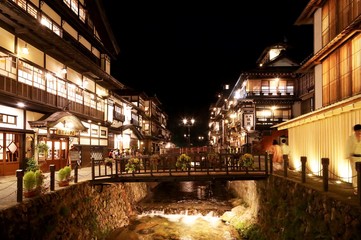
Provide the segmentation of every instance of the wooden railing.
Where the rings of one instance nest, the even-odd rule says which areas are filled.
[[[140,159],[140,165],[136,171],[130,172],[126,170],[127,164],[131,158],[129,157],[114,159],[112,164],[106,164],[105,160],[92,160],[92,181],[97,180],[102,181],[106,180],[115,181],[157,181],[197,179],[212,179],[216,178],[233,179],[263,179],[269,175],[271,167],[268,158],[266,154],[260,155],[254,155],[254,161],[252,166],[248,167],[242,166],[241,154],[221,153],[223,154],[195,153],[186,154],[191,158],[190,164],[185,170],[177,166],[177,160],[180,154],[167,154],[161,155],[157,158],[150,156],[139,156],[136,158]]]

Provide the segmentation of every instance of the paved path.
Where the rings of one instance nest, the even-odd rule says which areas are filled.
[[[17,204],[17,178],[15,173],[14,176],[0,176],[0,210],[9,207],[13,206]],[[91,180],[91,168],[89,167],[85,167],[83,168],[79,168],[78,171],[78,182],[86,181]],[[45,181],[45,188],[50,189],[50,173],[45,173],[46,178]],[[60,188],[59,187],[57,183],[57,172],[55,172],[55,191]],[[23,201],[27,201],[27,198],[23,197]],[[70,183],[73,184],[75,183]]]

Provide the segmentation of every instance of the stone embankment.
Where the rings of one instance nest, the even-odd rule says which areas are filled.
[[[246,210],[247,219],[259,226],[266,239],[292,239],[296,240],[313,239],[335,239],[356,240],[361,239],[361,208],[336,198],[329,194],[311,189],[304,185],[285,178],[272,175],[265,181],[239,181],[229,182],[229,190],[242,200],[248,208]],[[239,213],[240,218],[245,215],[245,211]]]
[[[115,229],[128,225],[130,216],[137,213],[135,209],[138,202],[146,196],[148,189],[147,183],[123,183],[107,185],[100,185],[92,186],[87,182],[82,182],[27,200],[10,208],[4,209],[0,211],[0,235],[2,240],[11,239],[56,239],[67,240],[102,239]]]
[[[136,209],[138,202],[145,198],[151,187],[148,183],[123,183],[91,186],[89,182],[82,182],[25,201],[12,207],[0,211],[0,233],[1,239],[59,239],[64,240],[103,239],[112,231],[127,225],[131,216],[137,213]],[[331,195],[321,191],[314,190],[300,183],[282,177],[271,175],[266,181],[230,181],[228,187],[237,197],[242,199],[243,206],[233,209],[228,219],[238,220],[242,218],[250,224],[258,225],[265,239],[341,239],[354,240],[361,239],[361,207],[336,198]]]

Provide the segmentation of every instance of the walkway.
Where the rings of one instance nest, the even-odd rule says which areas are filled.
[[[13,175],[15,176],[0,176],[0,209],[2,209],[13,206],[17,204],[17,178],[15,174]],[[91,180],[91,176],[92,176],[90,167],[85,167],[83,168],[79,168],[78,171],[78,182],[82,182]],[[50,189],[50,173],[45,173],[46,178],[45,181],[45,187],[46,189]],[[55,187],[55,191],[60,188],[56,182]],[[25,202],[29,199],[23,198]],[[55,177],[57,174],[56,172]]]

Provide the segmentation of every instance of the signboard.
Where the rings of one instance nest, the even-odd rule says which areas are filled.
[[[71,161],[80,161],[80,155],[79,151],[69,151],[69,157]]]
[[[254,119],[253,114],[244,114],[244,127],[250,129],[254,127]]]

